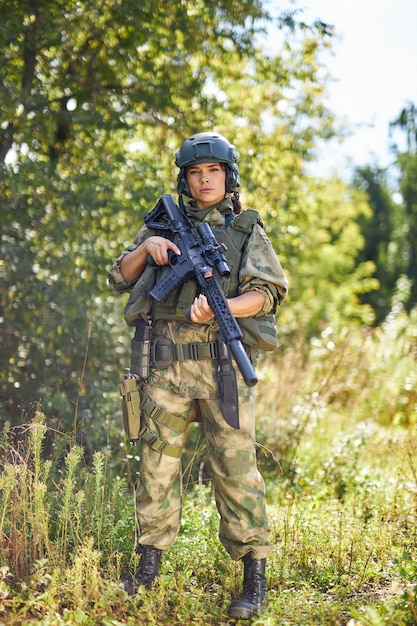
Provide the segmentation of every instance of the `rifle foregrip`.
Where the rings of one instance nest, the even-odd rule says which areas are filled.
[[[180,284],[184,282],[184,278],[181,276],[174,273],[176,272],[171,271],[153,287],[153,289],[149,292],[151,297],[155,300],[160,303],[165,301],[168,297]]]

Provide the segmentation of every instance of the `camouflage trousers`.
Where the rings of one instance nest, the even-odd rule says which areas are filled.
[[[251,395],[239,398],[240,429],[235,429],[228,425],[223,417],[218,398],[196,399],[182,397],[171,390],[145,385],[142,393],[159,407],[173,415],[191,423],[198,413],[201,420],[212,472],[215,496],[220,519],[219,539],[233,560],[237,560],[250,553],[252,558],[261,559],[267,557],[271,549],[265,503],[265,484],[256,464],[255,440],[254,397]],[[136,509],[140,544],[153,546],[159,549],[166,550],[172,545],[180,528],[182,500],[182,471],[181,460],[153,450],[142,440],[139,478],[136,496]],[[178,433],[144,415],[143,418],[149,429],[171,445],[181,447],[185,444],[186,431]]]

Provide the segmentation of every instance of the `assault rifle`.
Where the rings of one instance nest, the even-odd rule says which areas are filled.
[[[164,302],[173,291],[189,278],[194,277],[201,291],[205,295],[219,325],[221,337],[230,350],[248,387],[257,384],[257,376],[242,343],[243,333],[231,311],[224,294],[216,278],[214,270],[222,277],[228,277],[230,273],[230,268],[223,253],[226,248],[224,244],[219,245],[209,225],[205,222],[201,222],[198,227],[194,228],[186,216],[182,213],[171,195],[166,194],[161,197],[158,203],[152,211],[145,216],[145,224],[150,228],[168,231],[173,234],[173,241],[181,251],[181,255],[177,255],[172,250],[168,250],[170,272],[158,282],[150,292],[151,297],[158,302]],[[220,361],[225,356],[220,354]],[[224,389],[227,396],[228,389]]]

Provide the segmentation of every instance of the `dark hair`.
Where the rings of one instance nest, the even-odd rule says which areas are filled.
[[[242,210],[242,205],[239,198],[238,193],[237,195],[236,192],[232,194],[231,198],[233,206],[234,212],[235,214],[239,214]]]

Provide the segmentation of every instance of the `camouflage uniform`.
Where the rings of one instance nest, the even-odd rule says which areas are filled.
[[[143,410],[142,419],[152,432],[169,446],[168,453],[161,453],[142,441],[139,481],[136,506],[139,529],[139,543],[164,550],[169,548],[175,540],[180,524],[182,489],[182,475],[181,460],[169,452],[182,449],[188,425],[197,418],[202,424],[212,471],[216,501],[220,517],[220,540],[233,559],[237,560],[250,553],[254,559],[266,558],[270,550],[268,523],[265,507],[265,489],[263,479],[257,468],[255,449],[255,417],[253,389],[246,386],[238,370],[239,409],[240,429],[235,429],[226,422],[221,411],[216,371],[217,361],[212,358],[198,360],[190,359],[175,361],[165,369],[152,369],[147,382],[142,385],[141,393]],[[256,223],[247,238],[240,264],[238,294],[256,290],[265,295],[265,304],[258,316],[269,314],[286,297],[287,282],[279,262],[261,226]],[[194,324],[184,319],[160,319],[156,311],[154,322],[154,333],[170,338],[175,344],[206,343],[218,340],[218,327],[215,320],[205,324]],[[215,235],[218,228],[224,224],[225,215],[232,212],[230,200],[226,200],[208,211],[195,210],[193,200],[186,205],[187,213],[193,220],[202,219],[209,223]],[[119,272],[120,259],[151,235],[159,234],[143,226],[132,245],[123,252],[110,271],[110,281],[119,293],[134,292],[135,283],[126,283]],[[148,287],[137,289],[138,297],[130,298],[124,314],[127,322],[132,325],[138,316],[145,316],[150,303],[146,297]]]

